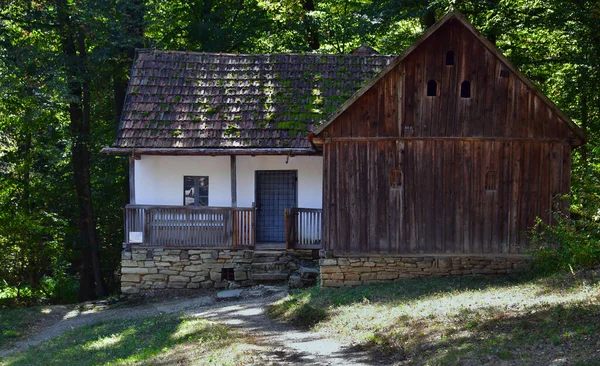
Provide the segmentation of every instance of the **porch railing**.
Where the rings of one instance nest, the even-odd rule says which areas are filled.
[[[125,243],[143,246],[180,247],[192,248],[251,247],[255,246],[255,210],[250,208],[181,206],[127,205],[125,209]]]
[[[321,249],[322,209],[292,208],[284,210],[286,233],[287,249]]]

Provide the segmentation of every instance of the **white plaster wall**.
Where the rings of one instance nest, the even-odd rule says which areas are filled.
[[[143,155],[140,160],[135,160],[135,195],[137,204],[179,205],[183,205],[183,179],[184,175],[193,176],[209,176],[209,206],[231,207],[230,156],[209,157],[205,156],[153,156]]]
[[[231,207],[230,157],[226,156],[209,157],[205,156],[147,156],[135,161],[135,195],[137,204],[178,205],[183,205],[183,175],[209,176],[209,206]],[[255,170],[298,170],[298,207],[307,208],[322,208],[322,157],[316,156],[298,156],[294,157],[280,156],[237,156],[237,207],[250,207],[255,200]]]
[[[255,171],[260,170],[298,170],[298,207],[307,208],[322,208],[322,183],[323,163],[322,157],[318,156],[298,156],[294,157],[280,156],[258,156],[254,157],[246,156],[237,156],[237,199],[239,207],[250,207],[255,200]]]

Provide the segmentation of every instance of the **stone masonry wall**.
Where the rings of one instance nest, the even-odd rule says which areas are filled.
[[[288,275],[296,270],[298,264],[307,261],[310,253],[297,252],[293,253],[282,251],[265,252],[250,250],[175,249],[161,248],[139,248],[133,247],[122,252],[121,269],[121,291],[125,294],[134,294],[152,289],[185,289],[212,288],[227,288],[234,282],[240,286],[248,286],[253,284],[253,277],[270,279],[274,277],[287,279]],[[233,281],[222,279],[222,272],[224,268],[232,268],[234,277]],[[276,272],[281,276],[269,276]]]
[[[357,286],[362,284],[397,281],[402,279],[418,277],[445,276],[455,276],[479,274],[503,274],[528,268],[528,257],[522,256],[491,257],[483,256],[455,256],[451,257],[429,256],[385,256],[358,257],[354,256],[320,259],[321,286],[326,287]]]

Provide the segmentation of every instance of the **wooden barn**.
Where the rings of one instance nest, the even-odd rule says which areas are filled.
[[[329,258],[321,261],[323,286],[354,285],[372,281],[393,280],[404,277],[480,273],[503,273],[520,267],[527,248],[526,232],[538,216],[547,221],[551,220],[551,210],[565,205],[556,198],[570,190],[572,149],[584,143],[584,133],[520,72],[457,11],[443,17],[414,44],[337,110],[329,120],[314,131],[312,141],[323,151],[323,245]]]

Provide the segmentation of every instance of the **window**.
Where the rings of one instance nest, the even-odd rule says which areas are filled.
[[[471,97],[471,93],[470,82],[468,81],[463,81],[463,83],[461,85],[461,90],[460,94],[461,98],[469,98]]]
[[[209,176],[184,176],[184,206],[208,206],[208,196]]]
[[[435,80],[429,80],[427,84],[427,96],[436,96],[437,92],[437,84]]]
[[[455,64],[454,57],[454,52],[452,51],[448,51],[446,54],[446,64],[447,66],[451,66]]]

